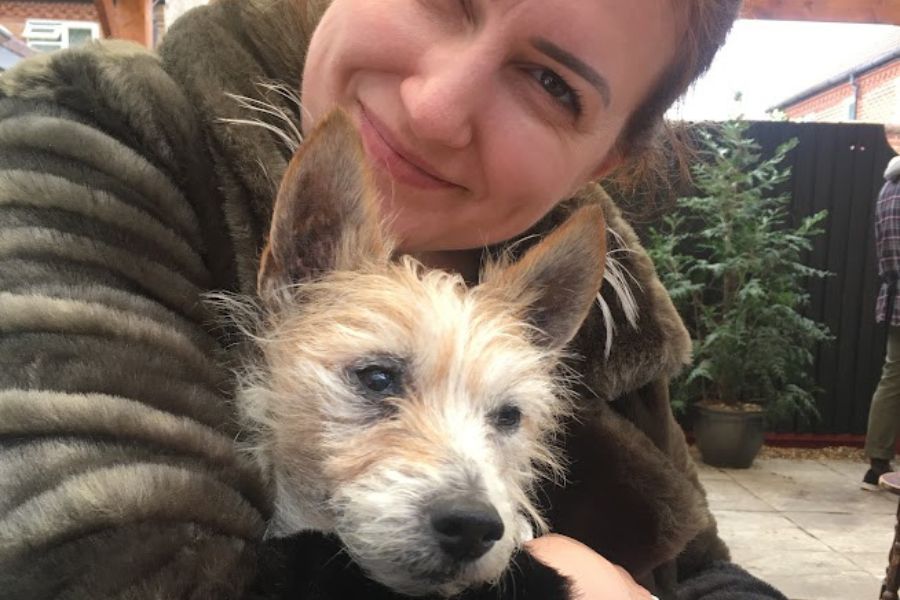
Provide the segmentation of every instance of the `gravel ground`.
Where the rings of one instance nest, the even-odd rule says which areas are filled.
[[[819,448],[803,448],[764,446],[759,453],[759,458],[783,458],[795,460],[841,460],[868,463],[862,448],[839,446]],[[699,460],[699,452],[695,446],[691,446],[691,452],[694,457]]]
[[[858,448],[845,446],[839,446],[819,448],[796,448],[784,447],[764,446],[759,455],[762,458],[784,458],[802,460],[816,460],[820,459],[837,460],[843,460],[859,462],[868,462],[862,448]]]

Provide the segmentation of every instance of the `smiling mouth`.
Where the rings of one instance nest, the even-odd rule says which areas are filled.
[[[444,179],[434,172],[436,171],[422,160],[407,152],[403,151],[385,126],[360,103],[360,130],[366,152],[376,165],[383,169],[393,179],[417,188],[430,190],[459,188],[463,187]]]

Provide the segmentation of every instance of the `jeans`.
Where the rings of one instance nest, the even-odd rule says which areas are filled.
[[[888,335],[887,351],[881,378],[872,399],[869,415],[865,448],[866,455],[871,459],[893,460],[898,423],[900,425],[900,326],[891,326]]]

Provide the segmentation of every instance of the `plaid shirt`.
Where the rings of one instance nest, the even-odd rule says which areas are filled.
[[[877,202],[875,231],[878,272],[881,283],[876,305],[876,322],[884,322],[886,318],[887,300],[890,276],[897,277],[900,273],[900,180],[894,179],[886,182],[882,188]],[[894,296],[894,306],[891,325],[900,325],[900,293],[900,289],[896,289]]]

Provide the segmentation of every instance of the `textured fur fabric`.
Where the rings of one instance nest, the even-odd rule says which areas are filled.
[[[232,385],[220,341],[205,325],[212,320],[198,299],[210,286],[227,286],[232,279],[228,237],[212,192],[200,178],[209,177],[200,135],[185,96],[152,56],[130,45],[110,43],[28,60],[0,82],[0,427],[0,595],[7,598],[230,597],[245,586],[255,567],[254,546],[263,534],[268,499],[257,475],[234,451],[231,413],[223,393]]]
[[[707,568],[703,574],[693,579],[678,591],[677,600],[786,600],[785,596],[770,586],[750,576],[747,572],[732,564],[720,562],[715,562]]]
[[[298,90],[306,43],[322,6],[282,0],[221,0],[187,14],[168,34],[159,58],[125,42],[109,42],[30,59],[0,78],[0,596],[12,598],[240,598],[252,593],[278,596],[271,565],[262,563],[273,585],[251,589],[271,502],[258,474],[235,453],[231,405],[234,332],[218,329],[200,297],[211,289],[253,292],[259,255],[278,181],[292,152],[276,133],[235,123],[260,118],[279,128],[278,119],[251,111],[225,92],[268,101],[298,123],[301,115],[297,105],[258,82],[273,82]],[[575,341],[575,368],[583,374],[579,418],[570,422],[565,444],[572,462],[569,484],[545,489],[548,518],[554,529],[581,539],[631,571],[661,596],[673,598],[676,582],[727,557],[668,403],[667,381],[689,358],[688,336],[632,231],[599,186],[590,186],[535,228],[539,234],[559,222],[575,204],[601,202],[610,228],[608,247],[631,275],[625,279],[639,309],[633,326],[612,287],[601,290],[616,330],[607,354],[608,335],[601,310],[593,310]],[[325,547],[265,549],[295,552],[293,565]]]

